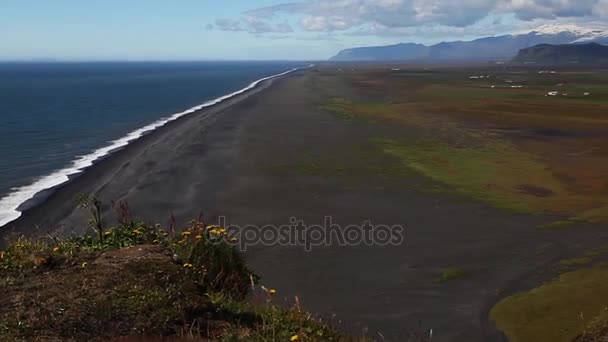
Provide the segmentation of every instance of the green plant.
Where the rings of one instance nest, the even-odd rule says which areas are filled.
[[[79,207],[88,211],[90,215],[90,219],[89,223],[93,230],[98,234],[99,242],[103,242],[104,234],[103,230],[102,207],[102,202],[97,198],[93,196],[85,194],[80,194],[78,197],[78,205]]]
[[[444,270],[443,270],[438,279],[439,283],[445,283],[452,280],[463,278],[467,276],[467,272],[462,269],[458,268],[448,268]]]

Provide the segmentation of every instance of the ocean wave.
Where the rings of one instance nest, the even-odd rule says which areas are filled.
[[[114,151],[123,147],[142,136],[147,132],[151,131],[163,126],[168,123],[184,116],[214,105],[246,92],[254,88],[259,84],[264,81],[283,76],[301,69],[312,67],[312,64],[308,66],[296,68],[277,74],[259,79],[251,83],[246,87],[234,92],[206,102],[181,112],[175,113],[129,133],[125,136],[121,138],[110,142],[107,146],[97,149],[86,155],[76,157],[68,167],[53,172],[37,180],[30,185],[14,188],[11,193],[0,199],[0,227],[4,226],[20,217],[22,213],[18,209],[22,204],[32,199],[37,194],[41,192],[61,185],[69,181],[71,176],[81,173],[88,167],[92,166],[95,161],[110,154]]]

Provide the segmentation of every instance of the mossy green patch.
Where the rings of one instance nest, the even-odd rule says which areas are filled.
[[[353,115],[351,109],[352,102],[346,99],[338,97],[332,97],[324,104],[320,106],[321,109],[330,113],[336,117],[345,120],[352,120],[354,116]]]
[[[571,198],[559,180],[547,169],[545,165],[533,156],[518,150],[508,144],[492,143],[475,146],[454,147],[444,143],[430,140],[410,142],[385,139],[377,139],[373,141],[386,153],[399,158],[406,166],[427,177],[452,187],[458,193],[490,203],[494,206],[519,212],[530,213],[558,211]]]
[[[464,278],[468,276],[468,273],[464,270],[460,268],[448,268],[444,270],[443,270],[440,275],[438,279],[438,282],[443,284],[444,283],[454,280]]]
[[[491,317],[499,328],[514,342],[541,341],[570,341],[582,333],[589,323],[593,322],[605,309],[608,298],[608,289],[605,285],[608,280],[608,265],[604,264],[592,268],[588,268],[562,274],[558,278],[539,287],[504,299],[497,304],[491,311]]]

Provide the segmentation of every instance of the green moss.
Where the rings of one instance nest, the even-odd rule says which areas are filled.
[[[449,268],[442,271],[438,279],[439,284],[440,283],[446,283],[446,282],[458,279],[464,278],[468,276],[467,272],[460,268]]]
[[[324,104],[320,106],[320,109],[326,111],[330,113],[336,117],[345,120],[352,120],[354,117],[350,109],[352,102],[343,98],[337,97],[332,97]]]
[[[594,321],[599,314],[604,311],[608,297],[608,289],[605,285],[608,280],[608,266],[604,264],[594,267],[561,274],[558,278],[532,290],[520,293],[504,299],[497,304],[491,311],[491,317],[499,328],[514,342],[523,341],[569,341],[581,334],[589,323]]]
[[[453,147],[441,142],[427,141],[408,142],[386,139],[376,139],[375,143],[386,153],[398,158],[408,167],[422,175],[449,186],[460,194],[487,202],[497,207],[523,213],[536,213],[542,211],[551,211],[553,205],[563,201],[569,195],[557,178],[537,159],[506,144],[490,143],[483,145],[467,147]]]

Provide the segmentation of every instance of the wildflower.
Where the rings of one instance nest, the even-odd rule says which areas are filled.
[[[210,225],[205,228],[208,230],[216,230],[214,229],[219,228],[218,226],[214,225]]]
[[[86,262],[84,262],[81,264],[82,268],[86,268],[88,266],[88,262],[84,261]]]
[[[268,288],[264,287],[266,286],[261,286],[261,289],[265,292],[270,295],[273,295],[277,293],[277,290],[276,289]]]
[[[226,234],[226,229],[224,228],[220,228],[218,227],[211,230],[210,229],[210,233],[214,235],[222,235]]]
[[[296,334],[297,335],[293,335],[290,339],[290,341],[297,341],[299,340],[299,336]]]
[[[58,251],[59,253],[60,248],[58,247],[54,247],[53,250],[53,252],[57,253]]]
[[[190,236],[191,234],[191,232],[189,231],[184,231],[183,233],[182,231],[182,236]]]
[[[108,236],[112,234],[112,231],[109,230],[105,232],[105,235]]]
[[[185,268],[191,268],[194,266],[190,263],[186,263],[182,266]]]
[[[133,229],[133,234],[137,235],[141,235],[143,233],[138,229],[134,230]]]
[[[197,235],[196,238],[198,240],[202,239],[203,238],[202,235]]]

